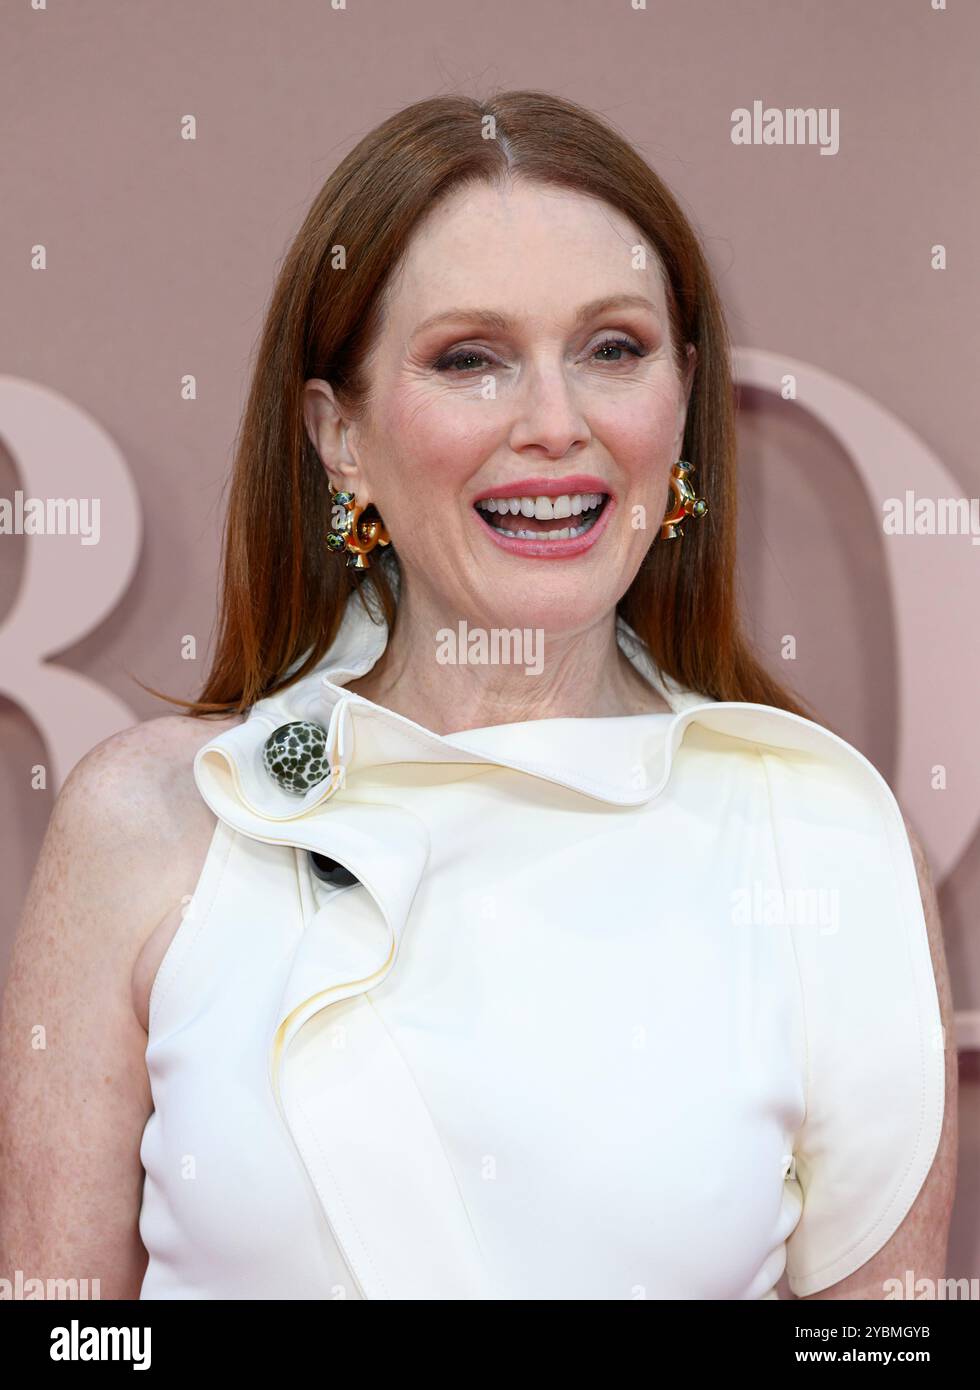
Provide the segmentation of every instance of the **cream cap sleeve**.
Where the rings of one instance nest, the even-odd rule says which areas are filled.
[[[763,752],[771,801],[773,831],[785,902],[808,903],[818,911],[800,912],[791,929],[798,967],[807,1044],[805,1119],[795,1139],[788,1181],[796,1185],[802,1204],[801,1216],[786,1243],[788,1284],[797,1297],[814,1293],[846,1278],[879,1251],[902,1223],[930,1170],[939,1142],[944,1110],[945,1072],[944,1047],[956,1044],[944,1036],[925,918],[911,847],[897,800],[885,780],[860,752],[835,736],[829,736],[833,756],[824,758]]]

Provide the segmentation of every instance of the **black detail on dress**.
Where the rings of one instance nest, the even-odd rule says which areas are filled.
[[[344,866],[324,855],[311,851],[309,853],[312,871],[316,877],[322,881],[335,886],[348,886],[358,882],[358,878]]]

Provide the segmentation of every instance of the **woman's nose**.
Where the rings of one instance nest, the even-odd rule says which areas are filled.
[[[528,371],[519,390],[519,395],[514,404],[515,418],[511,434],[511,446],[516,452],[534,445],[540,446],[551,456],[560,458],[577,445],[587,444],[592,434],[576,396],[575,388],[561,364]]]

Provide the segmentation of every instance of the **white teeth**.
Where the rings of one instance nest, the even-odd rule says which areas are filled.
[[[554,498],[542,497],[508,497],[484,499],[475,504],[480,508],[489,512],[519,514],[539,520],[558,519],[568,516],[579,515],[583,512],[596,508],[605,495],[600,493],[562,495]]]
[[[594,516],[589,518],[581,525],[547,532],[541,531],[515,530],[494,526],[490,527],[499,534],[505,537],[538,541],[553,541],[576,538],[591,529],[598,518]]]
[[[476,503],[477,508],[486,513],[506,515],[520,515],[539,521],[572,517],[588,514],[581,525],[552,530],[516,530],[495,526],[491,528],[501,535],[518,539],[555,541],[574,538],[583,534],[594,525],[598,517],[598,508],[607,496],[603,493],[564,495],[554,498],[543,497],[508,497],[484,499]]]
[[[573,538],[583,534],[590,529],[594,522],[589,522],[580,526],[547,532],[519,530],[515,531],[499,527],[491,527],[499,534],[507,537],[520,539],[554,541]]]

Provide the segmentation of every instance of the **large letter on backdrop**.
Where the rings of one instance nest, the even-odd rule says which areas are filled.
[[[84,411],[55,391],[23,379],[0,375],[0,431],[14,458],[25,498],[98,498],[101,530],[97,544],[83,545],[78,536],[44,534],[27,536],[21,586],[0,628],[0,691],[24,709],[45,739],[50,760],[49,784],[56,792],[73,766],[95,743],[138,721],[130,708],[117,696],[86,676],[48,661],[95,629],[123,597],[135,570],[143,535],[138,495],[124,457],[107,433]]]
[[[938,884],[951,872],[975,834],[978,815],[977,785],[980,780],[980,724],[976,716],[976,694],[980,680],[980,660],[972,607],[980,570],[980,551],[967,535],[882,535],[897,643],[898,716],[897,767],[892,783],[895,794],[920,831]],[[961,496],[962,489],[929,447],[889,411],[860,390],[811,364],[758,349],[735,350],[738,383],[780,395],[783,376],[796,377],[798,402],[836,438],[851,459],[879,518],[887,498],[904,498],[906,488],[930,499]],[[948,785],[941,791],[931,789],[930,773],[936,763],[949,769]]]

